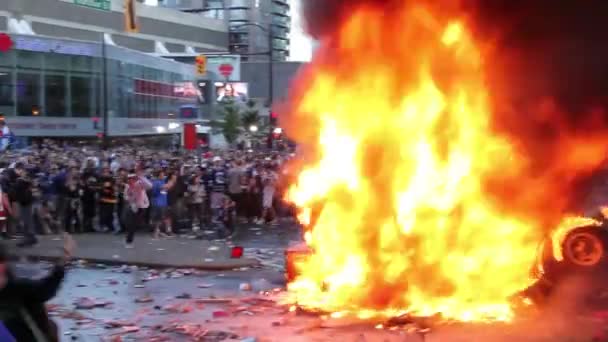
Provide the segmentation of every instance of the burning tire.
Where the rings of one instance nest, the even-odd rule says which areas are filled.
[[[592,268],[599,265],[605,260],[606,252],[605,248],[607,240],[606,234],[602,228],[593,227],[580,227],[573,230],[567,235],[562,245],[563,261],[566,265],[580,269]]]
[[[542,279],[551,283],[557,283],[561,279],[575,273],[579,273],[589,271],[596,271],[603,266],[608,265],[608,261],[606,248],[608,245],[608,231],[605,227],[591,226],[583,226],[570,230],[561,243],[561,258],[558,259],[554,254],[551,239],[546,240],[542,250]]]

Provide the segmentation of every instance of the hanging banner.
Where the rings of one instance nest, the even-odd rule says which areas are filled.
[[[183,148],[187,150],[195,150],[197,146],[197,142],[196,125],[193,123],[184,123],[183,126]]]

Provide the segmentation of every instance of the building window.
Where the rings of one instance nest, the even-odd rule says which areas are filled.
[[[17,59],[17,64],[18,68],[23,69],[42,69],[42,54],[23,50],[18,50]]]
[[[18,73],[17,78],[17,112],[19,116],[31,116],[34,114],[39,115],[41,88],[41,78],[39,74],[22,73]]]
[[[248,20],[248,10],[244,9],[235,9],[230,11],[230,19],[233,20]]]
[[[76,76],[72,76],[70,79],[70,85],[72,92],[72,100],[71,102],[72,116],[77,117],[90,117],[93,110],[90,100],[91,100],[91,93],[92,91],[90,83],[91,78]]]
[[[13,76],[12,72],[0,70],[0,114],[7,115],[14,115],[15,105],[13,95]]]
[[[66,88],[66,78],[62,75],[45,75],[45,99],[46,103],[44,107],[45,116],[56,116],[61,117],[66,116],[67,112],[66,100],[67,93]]]
[[[248,37],[249,39],[248,33],[236,32],[238,33],[230,33],[230,43],[233,44],[248,44]]]

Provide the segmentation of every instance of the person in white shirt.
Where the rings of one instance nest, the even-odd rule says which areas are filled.
[[[144,177],[142,171],[137,171],[137,173],[131,172],[128,176],[128,181],[125,186],[124,197],[129,207],[126,211],[126,216],[125,220],[127,224],[126,247],[129,248],[133,248],[133,243],[135,231],[143,225],[145,220],[145,211],[150,205],[150,203],[146,192],[152,188],[152,184],[148,179]]]
[[[269,164],[262,174],[263,194],[263,207],[262,220],[267,220],[271,221],[271,225],[276,223],[276,214],[274,210],[273,203],[275,191],[277,176]]]

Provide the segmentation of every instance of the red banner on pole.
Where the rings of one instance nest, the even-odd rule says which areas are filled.
[[[183,128],[183,145],[184,149],[188,150],[192,150],[196,149],[197,138],[196,135],[196,127],[194,123],[184,123]]]

